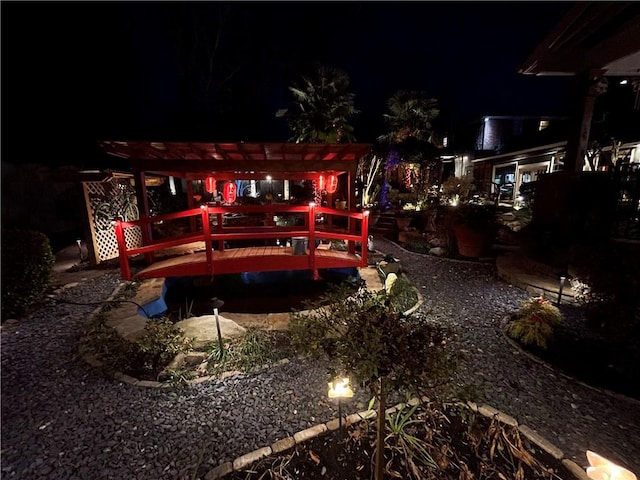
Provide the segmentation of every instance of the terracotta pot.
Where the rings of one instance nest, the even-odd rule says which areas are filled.
[[[475,258],[480,257],[487,253],[491,244],[492,236],[490,231],[482,231],[474,230],[463,224],[454,226],[454,231],[458,248],[459,254],[465,257],[471,257]]]
[[[411,223],[411,217],[396,217],[396,221],[397,225],[400,230],[407,230],[409,227]]]
[[[347,203],[346,201],[336,200],[335,203],[335,208],[338,210],[345,210],[346,208]]]

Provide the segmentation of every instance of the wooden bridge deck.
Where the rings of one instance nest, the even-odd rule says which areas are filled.
[[[358,267],[362,265],[362,259],[359,255],[337,250],[325,249],[315,249],[313,260],[309,254],[309,250],[304,254],[293,254],[293,247],[263,246],[261,247],[235,248],[212,252],[212,263],[210,267],[207,263],[206,252],[202,251],[158,261],[136,273],[134,277],[138,279],[164,277],[192,276],[264,271],[297,270],[313,270],[333,268]]]

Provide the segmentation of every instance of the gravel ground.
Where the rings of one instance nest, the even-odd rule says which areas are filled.
[[[76,352],[83,325],[95,307],[59,303],[49,300],[38,310],[18,323],[2,325],[2,395],[1,468],[3,478],[30,479],[199,479],[214,466],[337,415],[335,406],[326,399],[326,368],[323,362],[296,360],[255,375],[244,375],[181,389],[147,389],[114,382],[83,362]],[[407,274],[420,289],[425,301],[421,308],[442,321],[458,326],[458,346],[467,358],[460,372],[463,383],[475,386],[485,401],[529,425],[562,449],[580,465],[585,463],[584,450],[591,449],[640,473],[640,405],[594,391],[562,377],[513,350],[500,334],[499,325],[504,315],[517,307],[527,294],[497,279],[492,265],[456,262],[409,253],[379,238],[375,247],[400,259]],[[109,272],[65,290],[61,296],[74,302],[92,302],[106,299],[120,281],[117,272]],[[361,410],[367,399],[364,391],[345,410]]]

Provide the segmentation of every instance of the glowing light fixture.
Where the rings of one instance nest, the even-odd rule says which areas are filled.
[[[350,382],[349,378],[342,378],[340,380],[328,383],[329,388],[328,393],[329,398],[349,398],[353,397],[354,393],[350,386]]]
[[[327,193],[332,194],[336,192],[338,185],[338,180],[337,176],[332,174],[327,177],[326,185],[326,189]]]
[[[236,201],[237,195],[237,188],[234,182],[228,181],[230,182],[226,182],[223,188],[223,198],[226,203],[232,203]]]
[[[354,393],[350,386],[350,382],[349,378],[342,378],[338,380],[328,383],[328,398],[336,398],[338,402],[339,431],[341,431],[342,424],[341,403],[341,398],[352,398],[354,395]]]
[[[599,455],[591,451],[587,450],[586,455],[590,465],[586,470],[587,476],[593,480],[637,480],[637,476],[630,471],[619,466]]]
[[[212,176],[205,178],[205,188],[208,193],[214,193],[216,189],[216,179]]]

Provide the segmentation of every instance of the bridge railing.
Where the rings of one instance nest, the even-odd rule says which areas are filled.
[[[347,242],[347,252],[354,254],[357,242],[361,243],[361,263],[364,267],[367,263],[368,212],[353,212],[322,207],[318,207],[312,203],[308,205],[294,206],[283,204],[247,205],[239,206],[203,205],[199,208],[145,218],[135,221],[127,222],[117,219],[114,223],[115,232],[118,243],[121,274],[124,279],[131,279],[129,257],[144,254],[148,264],[154,263],[154,252],[195,242],[203,241],[209,247],[205,249],[208,270],[213,272],[213,245],[217,243],[218,251],[225,251],[226,242],[241,240],[275,239],[285,237],[308,237],[309,261],[309,269],[315,270],[315,260],[316,240],[341,240]],[[178,236],[153,240],[151,224],[189,217],[201,218],[201,226],[186,234]],[[131,248],[126,245],[125,228],[140,227],[143,233],[143,246]],[[276,214],[300,214],[297,219],[302,221],[303,225],[277,225]],[[233,214],[244,214],[255,215],[256,225],[234,225],[230,223]],[[333,221],[339,218],[346,219],[346,228],[334,228]],[[317,223],[318,216],[329,219],[327,223]]]

